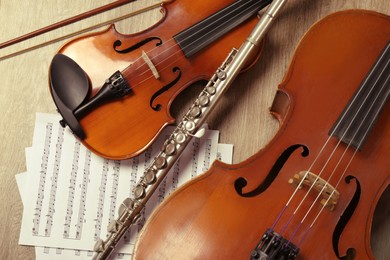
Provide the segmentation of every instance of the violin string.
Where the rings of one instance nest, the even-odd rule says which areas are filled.
[[[241,12],[229,19],[228,19],[221,24],[214,27],[214,29],[208,32],[203,36],[194,41],[190,44],[187,46],[190,46],[195,45],[198,41],[202,40],[208,37],[206,36],[222,27],[230,21],[234,19],[236,17],[249,10],[254,7],[256,4],[256,2],[245,9]],[[181,50],[175,52],[171,55],[159,62],[154,65],[157,66],[161,64],[172,57],[181,52],[183,50],[179,49]],[[229,15],[231,13],[228,13],[215,21],[208,26],[201,29],[200,32],[207,29],[214,24]],[[160,53],[159,55],[161,55],[188,39],[189,39],[189,37],[173,45]],[[181,55],[181,56],[165,66],[159,71],[163,71],[179,60],[180,59],[185,57]],[[129,71],[131,73],[124,73],[125,78],[126,77],[135,72],[142,67],[146,65],[146,63],[143,63],[143,64],[136,68],[135,70]],[[139,85],[140,85],[154,76],[150,76],[140,82],[136,85],[132,86],[132,90],[133,89]],[[132,80],[136,79],[140,77],[149,71],[147,68],[144,72],[140,73],[134,78]],[[146,53],[148,54],[158,48],[159,47],[155,47]],[[166,44],[175,39],[171,38],[166,42],[164,43]],[[135,60],[133,64],[142,58],[140,56],[139,58]],[[132,65],[130,65],[124,70],[126,70]]]
[[[317,214],[312,222],[304,233],[303,237],[299,243],[302,243],[304,239],[317,221],[319,217],[322,213],[332,197],[345,175],[348,169],[356,155],[358,151],[358,149],[354,149],[354,151],[352,155],[337,182],[333,190],[326,201],[324,203],[320,210]],[[375,114],[375,116],[371,119],[370,126],[364,133],[364,137],[368,134],[371,127],[375,122],[375,120],[378,116],[381,111],[382,110],[378,109]],[[387,100],[390,94],[390,88],[388,88],[384,98],[381,105],[385,105],[384,104]],[[340,158],[340,162],[350,147],[352,140],[351,141],[348,145],[343,153],[342,158]],[[390,77],[390,74],[386,79],[384,86],[385,88],[385,85],[388,81]],[[364,139],[364,138],[362,138],[359,143],[359,147],[361,146]],[[308,213],[307,213],[300,223],[300,226],[304,221]],[[354,134],[353,138],[355,138],[356,134],[357,134],[358,130]],[[359,129],[362,125],[363,120],[359,126]],[[376,98],[376,99],[380,96],[379,92]],[[318,200],[319,196],[317,196],[316,200]],[[366,118],[368,114],[368,112],[365,117]],[[371,106],[370,110],[373,107]],[[382,87],[381,92],[383,89]]]
[[[304,222],[315,205],[319,199],[322,193],[326,188],[331,179],[344,158],[346,156],[347,152],[351,147],[353,141],[357,135],[359,131],[364,124],[367,118],[370,114],[373,107],[376,102],[381,95],[383,90],[387,93],[384,93],[385,98],[383,100],[381,106],[385,103],[390,94],[390,88],[386,89],[386,85],[390,77],[389,75],[379,91],[364,117],[361,121],[353,136],[351,140],[346,147],[343,152],[327,181],[324,186],[321,190],[300,222],[298,229]],[[355,149],[351,157],[339,178],[335,186],[329,196],[325,201],[323,205],[313,221],[309,227],[310,230],[331,199],[345,175],[347,170],[349,167],[356,154],[359,149]],[[377,108],[374,118],[373,116],[370,123],[369,121],[369,126],[371,126],[375,123],[375,119],[379,114],[381,110]],[[364,137],[368,134],[371,127],[368,127],[364,134]],[[364,138],[361,139],[358,146],[361,147]],[[308,232],[309,230],[304,231]]]
[[[334,152],[337,150],[342,140],[356,118],[359,112],[362,108],[375,86],[377,84],[380,77],[384,72],[386,69],[390,61],[388,61],[385,66],[383,70],[381,71],[380,75],[374,83],[368,94],[363,101],[355,115],[352,119],[349,125],[342,136],[339,140],[332,152],[333,153],[329,156],[333,156]],[[288,221],[286,223],[283,229],[283,231],[285,230],[291,221],[293,217],[301,206],[303,202],[307,197],[310,192],[313,188],[318,180],[322,174],[324,167],[323,168],[320,173],[315,179],[298,206],[290,217]],[[360,128],[361,124],[358,129],[355,133],[353,138],[354,138]],[[329,157],[325,165],[326,166],[327,165],[330,159]],[[371,106],[371,108],[373,104],[376,104],[372,102]],[[378,94],[375,99],[375,101],[378,97]],[[315,202],[314,201],[312,205],[313,207]],[[383,58],[384,54],[380,57]],[[374,69],[370,72],[373,73]],[[328,179],[328,184],[330,180],[331,179]],[[381,88],[382,92],[383,88]],[[368,76],[367,79],[369,78]],[[368,115],[367,113],[366,116]],[[361,123],[362,124],[363,120]],[[321,194],[320,192],[319,195]]]
[[[282,235],[300,208],[310,192],[314,187],[318,179],[320,179],[321,176],[325,170],[325,169],[332,158],[332,157],[337,150],[339,145],[340,145],[342,138],[340,138],[334,149],[333,149],[331,153],[328,157],[326,161],[322,167],[319,173],[315,179],[314,179],[313,183],[305,194],[303,198],[293,212],[285,224],[282,229],[281,233]],[[311,170],[308,170],[302,180],[304,180],[310,171]],[[301,184],[301,183],[299,184],[300,186]],[[301,181],[302,182],[303,184],[303,181]]]
[[[366,84],[368,80],[376,69],[380,62],[377,62],[371,70],[368,75],[363,82],[361,87],[360,87],[351,101],[347,106],[344,114],[343,114],[333,130],[329,135],[329,136],[323,145],[308,169],[302,179],[298,184],[293,193],[281,211],[273,224],[271,228],[274,229],[277,224],[295,196],[299,189],[302,185],[307,176],[311,171],[314,166],[324,151],[326,147],[330,141],[333,135],[339,127],[347,113],[355,102],[357,97],[363,89]],[[310,192],[316,182],[320,177],[321,174],[319,174],[307,192],[305,196],[299,205],[301,205],[309,192]],[[283,228],[284,231],[290,222],[295,214],[297,210],[295,211]],[[383,53],[385,53],[389,49],[390,45],[388,45]],[[384,54],[382,54],[379,59],[380,60],[384,58]],[[368,94],[363,101],[363,104],[367,100]],[[343,138],[347,130],[344,133],[344,134],[340,139],[344,139]],[[356,114],[352,120],[352,121],[356,119]],[[374,89],[370,88],[370,93]],[[360,112],[361,106],[357,112]],[[350,127],[349,124],[348,128]]]
[[[339,140],[334,149],[331,155],[332,157],[333,155],[335,150],[340,146],[341,142],[341,141],[344,137],[346,133],[354,122],[360,110],[361,110],[375,86],[378,83],[379,79],[383,74],[388,67],[390,60],[388,60],[384,68],[377,79],[374,83],[371,89],[363,102],[360,106],[358,110],[345,131],[343,135]],[[363,119],[362,119],[351,140],[348,144],[345,150],[349,148],[352,142],[358,133],[364,122],[369,115],[372,108],[379,96],[382,91],[386,86],[386,82],[388,81],[389,77],[389,75],[386,79],[386,80],[380,89],[379,93],[376,96],[374,100],[371,104]],[[344,152],[342,156],[329,177],[326,183],[319,193],[320,194],[317,196],[317,200],[320,195],[325,189],[327,183],[330,183],[330,180],[341,162],[346,151],[344,151]],[[311,206],[309,210],[306,214],[304,218],[308,215],[311,209],[314,205],[315,201],[314,201]],[[319,175],[315,180],[310,188],[314,187],[316,182],[319,178]],[[308,193],[306,193],[305,198],[304,196],[303,200],[307,197]],[[326,165],[329,161],[329,157],[326,163]],[[298,207],[301,206],[302,202],[301,200],[301,202]],[[294,213],[296,213],[298,209],[296,209]],[[388,93],[385,95],[388,96]]]
[[[358,147],[360,148],[364,139],[368,134],[370,129],[375,122],[375,119],[380,115],[378,114],[382,111],[378,108],[377,110],[369,125],[371,126],[367,128],[367,129],[364,134],[364,136],[360,141]],[[335,189],[331,192],[333,193],[336,189],[345,175],[346,171],[350,164],[352,160],[355,156],[357,152],[360,149],[355,149],[355,150],[350,160],[343,173],[339,179],[335,186]],[[374,105],[376,100],[381,96],[382,92],[382,90],[384,90],[388,83],[390,78],[390,75],[388,75],[380,91],[375,98],[374,102],[371,105],[369,110],[371,110],[373,105]],[[353,140],[356,136],[358,131],[363,124],[363,120],[365,120],[369,113],[368,111],[364,118],[361,122],[359,126],[359,129],[357,129],[351,141],[348,145],[346,149],[347,150],[350,146]],[[387,88],[387,89],[382,102],[381,107],[386,103],[388,98],[390,95],[390,88]],[[311,225],[312,227],[320,214],[324,207],[324,205],[321,210],[318,214],[316,218]],[[326,202],[329,202],[330,197],[329,197]],[[344,155],[346,152],[344,152],[343,157]],[[388,62],[387,65],[389,64]]]
[[[227,16],[235,11],[234,9],[232,12],[226,14],[215,21],[206,27],[204,27],[197,32],[201,32],[210,28],[214,28],[213,29],[189,44],[188,46],[192,46],[196,44],[203,39],[207,38],[207,36],[221,28],[226,24],[233,20],[238,16],[254,7],[258,3],[253,3],[248,7],[231,18],[223,20]],[[147,66],[146,62],[132,70],[130,70],[132,65],[142,59],[142,57],[138,57],[133,63],[128,66],[122,71],[125,78],[131,74],[136,72],[143,67]],[[161,52],[153,58],[159,57],[168,51],[177,46],[181,43],[190,38],[189,36],[181,41],[174,44]],[[166,58],[153,65],[157,66],[163,63],[169,59],[182,51],[180,48],[179,50],[170,55]],[[185,56],[181,55],[175,59],[164,67],[159,70],[160,72],[170,67],[171,65],[184,57]],[[169,43],[175,39],[171,38],[158,47],[155,47],[145,53],[149,54],[154,51],[158,48],[161,48],[165,43],[165,45]],[[130,88],[134,89],[146,81],[153,78],[155,76],[149,76]],[[137,73],[136,77],[132,78],[133,81],[139,78],[149,71],[147,67],[143,72]],[[222,20],[222,23],[213,27],[212,25]]]

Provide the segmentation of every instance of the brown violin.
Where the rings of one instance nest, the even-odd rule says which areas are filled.
[[[117,32],[113,26],[103,32],[90,34],[71,41],[63,46],[53,60],[50,67],[50,90],[55,103],[63,119],[60,124],[68,126],[84,145],[97,154],[110,159],[126,159],[137,155],[147,148],[166,125],[174,122],[169,110],[173,100],[183,89],[195,82],[209,79],[233,47],[239,47],[256,24],[258,12],[273,0],[248,0],[198,1],[181,0],[168,2],[162,6],[163,17],[157,24],[142,32],[130,35],[123,35]],[[257,55],[247,64],[246,69],[258,59],[261,49],[260,47]]]
[[[350,10],[333,14],[316,23],[305,35],[296,50],[288,72],[280,85],[270,112],[281,122],[280,130],[269,144],[244,162],[234,165],[228,165],[218,161],[204,174],[191,181],[168,197],[149,218],[140,235],[135,247],[134,258],[141,259],[373,259],[370,244],[371,224],[375,207],[382,193],[390,183],[390,120],[390,106],[388,99],[390,92],[390,17],[376,12],[358,10]]]

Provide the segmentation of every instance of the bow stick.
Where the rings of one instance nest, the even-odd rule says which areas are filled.
[[[39,35],[59,28],[70,24],[104,12],[121,6],[131,2],[136,1],[137,0],[119,0],[114,2],[97,8],[83,13],[75,16],[53,24],[34,31],[13,39],[0,44],[0,49],[10,46],[28,39],[35,37]]]
[[[54,43],[98,28],[107,25],[112,24],[121,20],[137,15],[161,6],[163,4],[172,1],[170,0],[163,0],[163,1],[156,3],[141,9],[135,11],[125,15],[107,21],[81,30],[64,36],[59,37],[49,41],[39,44],[33,46],[10,54],[6,55],[0,57],[0,61],[34,50]],[[77,20],[76,17],[82,16],[81,20],[99,13],[104,12],[104,11],[100,10],[106,6],[98,8],[65,20],[43,28],[19,37],[1,44],[0,45],[0,49],[34,37],[61,27],[80,20],[81,19]],[[128,0],[124,1],[118,1],[114,4],[116,4],[118,8],[118,2],[127,2],[129,3],[137,0]],[[95,14],[87,16],[84,15],[93,11]],[[115,8],[111,6],[113,4],[109,4],[111,9],[106,9],[105,11]],[[96,13],[98,9],[100,12]]]

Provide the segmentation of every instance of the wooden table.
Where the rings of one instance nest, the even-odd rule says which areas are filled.
[[[221,142],[234,144],[234,162],[238,163],[256,152],[270,140],[278,129],[278,123],[268,112],[277,87],[287,70],[294,50],[299,40],[312,24],[321,18],[336,11],[354,8],[359,8],[373,10],[390,15],[390,2],[386,0],[312,0],[308,1],[296,0],[289,2],[267,36],[263,57],[252,69],[237,79],[208,121],[212,129],[221,130]],[[34,251],[32,247],[18,246],[18,241],[23,208],[15,179],[16,174],[26,171],[24,148],[31,145],[36,112],[44,112],[55,113],[55,107],[48,91],[48,68],[51,60],[56,51],[66,40],[0,62],[1,79],[0,94],[0,111],[1,115],[0,144],[1,155],[0,160],[0,206],[0,259],[34,259]],[[0,0],[0,20],[1,28],[0,43],[4,41],[107,3],[109,1],[97,0],[74,1],[68,0],[45,1],[41,0],[18,2],[8,0]],[[73,32],[139,8],[153,2],[152,0],[141,0],[137,2],[35,38],[0,51],[0,56]],[[390,193],[388,189],[378,207],[373,227],[372,245],[377,259],[387,259],[390,255]],[[116,28],[123,33],[132,33],[146,28],[157,21],[160,16],[159,10],[155,10],[118,23]],[[195,87],[184,92],[179,101],[173,104],[174,116],[182,113],[185,109],[201,88]]]

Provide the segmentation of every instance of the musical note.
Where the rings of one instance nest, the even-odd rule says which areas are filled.
[[[58,125],[59,117],[55,115],[37,114],[33,143],[33,147],[26,150],[27,165],[28,173],[26,177],[29,184],[24,187],[28,196],[23,218],[20,239],[21,244],[50,247],[50,250],[37,248],[38,253],[47,257],[52,254],[60,253],[72,257],[79,255],[86,258],[86,251],[70,251],[65,249],[91,250],[97,237],[103,237],[107,234],[106,227],[110,219],[114,218],[120,203],[127,197],[147,166],[158,152],[164,141],[164,137],[168,135],[173,127],[167,129],[146,152],[132,159],[123,161],[114,161],[101,158],[90,152],[74,138],[72,134]],[[143,219],[147,219],[155,206],[174,189],[200,173],[206,157],[213,161],[217,154],[218,132],[208,130],[203,138],[189,145],[188,149],[167,176],[164,187],[159,194],[156,193],[145,210]],[[142,225],[142,221],[139,226],[127,233],[119,253],[131,253],[135,238]],[[226,151],[231,154],[230,150]]]
[[[70,176],[68,191],[68,198],[67,203],[65,220],[63,236],[65,238],[69,238],[69,236],[71,220],[73,212],[73,203],[75,198],[75,194],[76,176],[78,168],[78,164],[80,148],[80,143],[76,141],[74,144],[74,150],[73,157],[72,168]]]
[[[101,230],[102,226],[103,216],[104,200],[106,188],[108,169],[109,160],[105,159],[103,161],[103,166],[100,184],[99,189],[99,198],[97,208],[97,212],[95,222],[95,231],[94,238],[96,239],[100,237]]]
[[[50,148],[52,132],[53,125],[50,123],[46,125],[46,126],[44,146],[42,155],[41,166],[39,184],[38,196],[37,197],[36,204],[33,222],[34,224],[32,231],[33,235],[38,235],[39,231],[39,227],[42,209],[44,194],[46,178],[46,174],[48,166],[48,160],[50,152]]]

